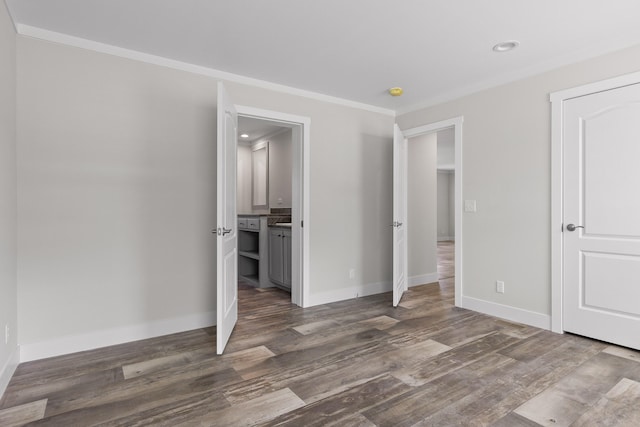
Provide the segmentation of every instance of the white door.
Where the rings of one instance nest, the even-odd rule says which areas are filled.
[[[405,290],[407,290],[407,273],[408,269],[407,250],[406,222],[407,210],[407,145],[409,143],[396,123],[394,127],[393,152],[393,228],[393,307],[398,305]]]
[[[563,324],[566,331],[633,348],[640,350],[640,83],[564,101],[563,135],[564,142],[563,163]]]
[[[222,354],[237,321],[238,300],[237,269],[238,260],[237,245],[236,181],[237,155],[237,129],[238,117],[235,107],[231,102],[223,84],[219,81],[218,85],[217,126],[217,255],[217,323],[216,327],[217,345],[217,354]]]

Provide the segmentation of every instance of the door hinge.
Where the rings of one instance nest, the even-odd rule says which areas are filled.
[[[301,228],[303,228],[303,224],[304,224],[302,219],[300,224]]]

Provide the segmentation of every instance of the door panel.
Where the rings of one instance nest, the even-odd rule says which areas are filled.
[[[221,81],[218,85],[217,126],[217,275],[217,307],[216,342],[217,354],[222,354],[237,321],[238,300],[237,269],[238,262],[237,239],[236,191],[237,145],[237,113]]]
[[[607,254],[583,252],[584,272],[581,292],[583,296],[583,304],[585,309],[590,309],[617,314],[623,314],[640,317],[640,286],[636,285],[640,277],[640,256],[633,256],[614,254]],[[620,298],[619,295],[625,295],[625,298]],[[606,287],[600,284],[607,283]]]
[[[640,158],[640,126],[633,125],[633,121],[640,117],[640,105],[636,104],[617,105],[582,119],[583,125],[582,150],[584,154],[584,209],[586,230],[590,235],[640,237],[640,222],[637,215],[640,210],[640,197],[632,197],[638,190],[638,182],[635,174]]]
[[[563,237],[563,325],[567,331],[634,348],[640,349],[640,245],[640,200],[637,189],[640,182],[640,169],[637,165],[640,158],[640,85],[632,85],[564,101],[563,127],[563,195],[564,228]],[[584,227],[572,232],[565,227],[570,223]]]
[[[398,306],[403,294],[407,289],[407,277],[408,269],[406,228],[407,208],[407,140],[396,123],[394,126],[394,138],[393,142],[394,154],[393,160],[394,164],[393,169],[393,307]]]

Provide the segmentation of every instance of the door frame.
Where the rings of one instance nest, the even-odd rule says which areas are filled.
[[[454,257],[455,269],[455,284],[454,288],[455,292],[454,299],[455,306],[462,307],[463,285],[463,251],[462,253],[463,239],[462,208],[463,193],[462,182],[463,175],[462,164],[462,145],[463,135],[462,131],[464,116],[458,116],[453,118],[432,123],[408,129],[402,131],[403,135],[407,139],[435,132],[449,128],[454,128],[455,162],[455,180],[454,178],[455,196],[454,206],[455,212],[455,253]]]
[[[563,151],[564,147],[563,132],[564,102],[571,99],[617,88],[640,83],[640,71],[629,74],[550,93],[551,111],[551,331],[558,333],[564,333],[563,322],[563,291],[564,285],[563,232],[564,211],[563,202]]]
[[[311,121],[310,117],[294,115],[286,113],[240,105],[236,105],[236,110],[240,116],[277,122],[292,128],[292,156],[293,160],[292,171],[292,191],[292,240],[292,303],[304,308],[309,306],[310,272],[309,228],[310,198],[310,129]]]

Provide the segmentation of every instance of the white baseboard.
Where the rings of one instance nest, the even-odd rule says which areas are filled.
[[[310,295],[308,307],[340,301],[387,292],[392,290],[391,282],[380,282],[376,283],[366,284],[335,290]]]
[[[91,332],[83,334],[66,336],[46,341],[20,345],[20,362],[24,362],[109,346],[181,332],[216,325],[216,312],[207,312],[175,318],[160,320],[147,323]]]
[[[0,399],[1,399],[16,369],[19,363],[20,348],[16,347],[13,351],[9,357],[7,361],[0,371]]]
[[[455,237],[453,236],[439,236],[437,239],[437,241],[454,241],[455,239]]]
[[[461,307],[496,317],[502,318],[511,321],[548,330],[551,328],[551,316],[544,314],[530,311],[496,303],[470,297],[462,296],[461,301]]]
[[[408,285],[409,287],[436,282],[438,281],[438,272],[433,272],[435,273],[431,273],[417,276],[413,276],[408,278]]]

